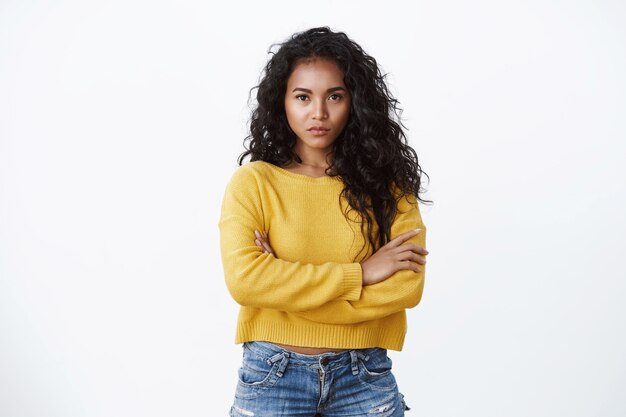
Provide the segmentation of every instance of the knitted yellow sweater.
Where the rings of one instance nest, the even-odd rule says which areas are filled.
[[[360,216],[356,210],[349,212],[349,222],[342,212],[349,207],[345,199],[340,197],[343,185],[338,177],[312,177],[291,172],[264,161],[253,161],[236,168],[224,193],[219,224],[222,262],[227,288],[240,307],[235,342],[266,341],[297,346],[333,348],[357,348],[378,347],[401,351],[406,331],[406,309],[416,306],[420,301],[424,284],[424,265],[419,265],[423,272],[418,273],[408,270],[399,271],[381,283],[363,287],[360,261],[368,258],[372,253],[360,231]],[[422,231],[409,240],[425,247],[425,229],[415,198],[402,197],[398,203],[398,212],[391,229],[391,238],[416,227]],[[254,229],[267,232],[274,254],[264,253],[255,243]]]

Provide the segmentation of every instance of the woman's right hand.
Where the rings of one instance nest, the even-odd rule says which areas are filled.
[[[417,264],[426,264],[424,256],[428,254],[428,251],[422,247],[412,242],[404,243],[405,241],[418,234],[421,230],[415,229],[400,235],[390,241],[379,249],[371,256],[361,263],[363,280],[363,286],[371,285],[385,280],[398,271],[408,269],[417,272],[422,272]]]

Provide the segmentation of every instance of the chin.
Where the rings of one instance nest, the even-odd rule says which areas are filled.
[[[316,140],[310,141],[312,140],[303,141],[305,146],[309,147],[310,148],[321,149],[325,149],[331,147],[334,142],[334,140],[327,140],[325,139],[323,140],[319,139],[321,140]]]

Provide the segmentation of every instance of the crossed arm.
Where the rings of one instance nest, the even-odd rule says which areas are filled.
[[[234,175],[225,192],[219,224],[220,232],[220,245],[226,283],[231,295],[240,305],[259,308],[266,308],[289,312],[313,321],[328,323],[355,323],[377,319],[414,306],[420,301],[424,283],[424,265],[417,269],[407,257],[395,272],[387,274],[381,282],[370,283],[363,269],[365,264],[378,255],[382,248],[362,263],[344,263],[328,262],[321,264],[311,264],[300,262],[291,262],[275,257],[266,236],[255,237],[254,231],[263,229],[263,215],[256,184],[246,171],[241,171]],[[417,204],[403,198],[398,201],[398,212],[391,228],[392,241],[419,227],[420,232],[403,241],[401,246],[412,245],[414,251],[420,250],[423,256],[428,252],[424,250],[426,229],[423,224]],[[378,265],[390,266],[383,261]]]
[[[425,258],[417,257],[422,265],[418,267],[411,266],[396,272],[382,281],[369,285],[363,285],[359,299],[353,300],[332,300],[320,306],[295,313],[297,315],[313,321],[334,324],[349,324],[378,319],[405,309],[414,307],[420,302],[424,285],[424,270]],[[399,208],[400,212],[392,226],[392,236],[397,236],[385,246],[397,247],[401,245],[410,246],[415,253],[419,253],[425,256],[429,252],[424,249],[426,228],[423,224],[417,205],[411,207],[400,203]],[[274,256],[267,233],[255,230],[255,244],[265,252]],[[419,228],[419,233],[414,235],[407,241],[402,238],[408,233],[399,233],[415,227]],[[407,243],[397,243],[401,241]]]

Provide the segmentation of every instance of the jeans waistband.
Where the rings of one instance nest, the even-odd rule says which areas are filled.
[[[269,360],[280,357],[288,357],[290,363],[294,364],[309,365],[316,365],[321,363],[328,366],[337,365],[344,365],[352,363],[358,358],[367,361],[373,358],[387,358],[387,350],[382,348],[353,349],[340,352],[330,352],[312,355],[298,353],[287,350],[272,343],[263,341],[244,342],[243,347],[249,350],[258,356],[264,359]]]

